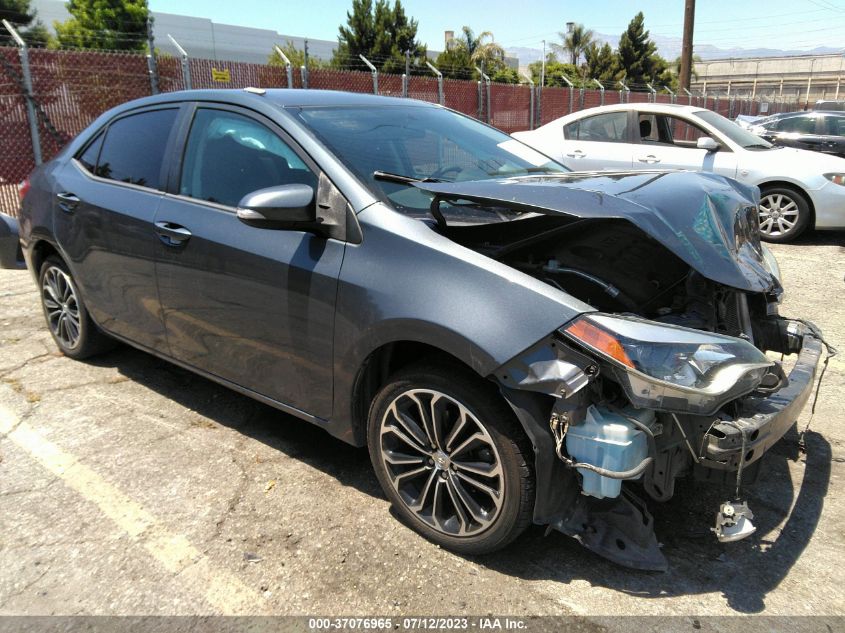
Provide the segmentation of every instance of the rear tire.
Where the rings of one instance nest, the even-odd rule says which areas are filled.
[[[44,260],[39,275],[39,285],[41,302],[47,324],[56,344],[64,355],[79,360],[110,349],[114,344],[113,340],[100,331],[90,318],[73,277],[65,263],[57,255],[51,255]]]
[[[762,240],[770,242],[788,242],[793,240],[806,230],[810,222],[810,207],[806,196],[794,189],[786,187],[771,187],[762,189],[759,210],[759,220]]]
[[[470,555],[492,552],[510,543],[531,523],[535,492],[534,475],[529,462],[531,446],[514,415],[494,387],[470,371],[457,365],[438,363],[405,368],[393,375],[381,389],[370,407],[368,423],[368,441],[371,460],[383,490],[404,522],[428,539],[449,550]]]

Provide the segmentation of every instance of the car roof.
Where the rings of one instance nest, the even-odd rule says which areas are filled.
[[[432,103],[410,99],[331,90],[279,89],[245,88],[247,89],[220,89],[177,91],[165,93],[128,102],[134,107],[152,104],[194,100],[226,102],[236,104],[247,104],[256,100],[268,101],[278,106],[285,107],[334,106],[367,106],[412,105],[440,107]]]

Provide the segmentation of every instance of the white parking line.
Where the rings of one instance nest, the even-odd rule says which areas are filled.
[[[265,599],[229,571],[217,567],[182,535],[169,532],[156,517],[90,468],[80,463],[79,459],[43,437],[25,421],[21,421],[13,411],[0,404],[0,433],[10,440],[88,501],[94,504],[123,531],[142,546],[165,569],[184,578],[184,586],[199,591],[206,601],[223,615],[265,613]]]

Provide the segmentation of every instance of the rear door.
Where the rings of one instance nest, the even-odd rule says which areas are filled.
[[[182,161],[171,174],[171,194],[165,195],[154,220],[161,237],[156,246],[158,285],[171,354],[180,361],[309,414],[327,419],[331,413],[334,315],[337,284],[345,243],[301,231],[262,229],[244,224],[236,216],[237,203],[248,193],[268,187],[297,182],[317,189],[318,202],[332,185],[298,146],[276,124],[248,110],[219,105],[198,105],[187,128]]]
[[[113,120],[72,159],[65,163],[56,174],[54,224],[56,239],[68,259],[86,303],[95,321],[107,330],[156,351],[166,351],[164,331],[156,288],[154,258],[158,242],[153,225],[155,213],[162,198],[167,167],[165,158],[171,150],[179,105],[170,104],[121,115]]]
[[[845,115],[834,115],[828,114],[821,117],[823,124],[823,133],[825,136],[825,147],[823,151],[840,156],[845,158]]]
[[[563,163],[571,169],[578,171],[613,170],[630,170],[632,165],[632,148],[629,121],[629,113],[625,111],[603,113],[583,118],[564,126],[564,146],[562,154]]]
[[[636,130],[638,143],[633,155],[634,167],[640,169],[678,169],[698,171],[708,171],[735,178],[737,167],[736,155],[717,138],[709,135],[707,131],[683,117],[656,112],[640,111],[637,116]],[[698,138],[710,136],[721,146],[717,152],[709,152],[696,146]]]

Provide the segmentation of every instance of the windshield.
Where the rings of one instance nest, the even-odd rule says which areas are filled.
[[[479,180],[536,174],[565,173],[567,169],[544,155],[501,132],[470,118],[446,109],[409,104],[405,106],[348,106],[301,108],[298,113],[299,118],[338,158],[379,196],[398,210],[415,216],[428,214],[433,194],[419,190],[411,184],[415,180],[460,181]],[[491,213],[491,220],[501,218]],[[390,178],[391,174],[407,178]]]
[[[715,112],[707,110],[695,111],[695,116],[709,124],[715,128],[724,136],[746,149],[768,149],[774,147],[771,143],[747,130],[737,125],[723,116]]]

